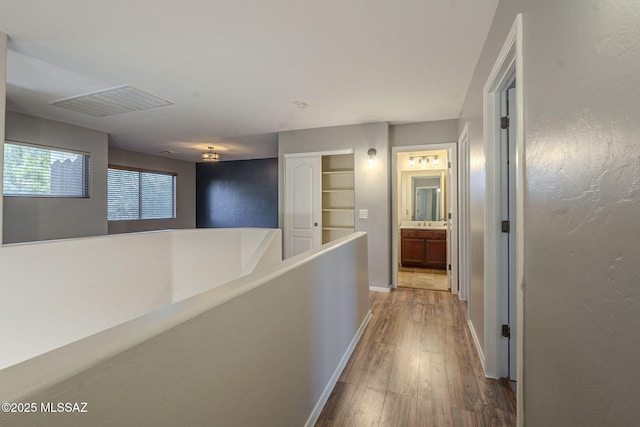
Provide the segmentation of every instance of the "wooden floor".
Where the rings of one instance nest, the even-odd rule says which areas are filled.
[[[398,285],[399,287],[429,290],[449,291],[449,285],[447,271],[423,268],[415,268],[399,267],[398,272]]]
[[[435,426],[516,426],[515,399],[507,383],[485,378],[466,323],[466,308],[456,297],[448,292],[407,289],[398,289],[389,293],[371,292],[371,309],[373,316],[317,421],[316,426],[391,426],[396,427]]]

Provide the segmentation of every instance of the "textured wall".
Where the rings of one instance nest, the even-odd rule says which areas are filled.
[[[477,332],[482,326],[484,292],[482,258],[485,167],[482,146],[482,88],[517,12],[523,11],[523,39],[525,134],[524,309],[524,426],[636,426],[640,415],[640,372],[637,367],[640,360],[640,285],[639,213],[640,209],[640,82],[640,3],[634,0],[595,1],[571,0],[504,1],[500,3],[461,113],[459,128],[468,122],[471,151],[471,290],[469,312]]]
[[[640,3],[636,0],[594,1],[539,1],[528,3],[524,13],[527,192],[525,210],[525,412],[527,425],[638,426],[640,386],[640,262],[640,108]]]
[[[220,162],[214,163],[197,163],[196,168],[196,227],[253,227],[278,228],[278,159],[265,159]]]

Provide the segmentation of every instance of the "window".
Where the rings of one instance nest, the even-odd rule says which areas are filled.
[[[90,185],[90,155],[86,153],[51,148],[18,142],[8,141],[4,144],[3,196],[51,197],[88,198]]]
[[[109,166],[108,173],[108,220],[130,220],[175,218],[175,196],[176,174],[141,170],[116,166]]]

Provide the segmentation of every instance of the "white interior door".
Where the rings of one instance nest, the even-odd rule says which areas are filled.
[[[506,294],[506,325],[508,329],[508,334],[502,333],[507,341],[507,368],[508,376],[511,380],[516,381],[517,364],[516,351],[517,313],[515,285],[515,235],[516,231],[515,214],[515,88],[510,88],[501,93],[501,115],[509,120],[502,126],[501,135],[501,195],[500,200],[501,220],[508,225],[503,227],[502,234],[501,254],[502,262],[502,281],[505,285],[503,289]]]
[[[321,170],[321,156],[311,156],[309,157],[290,157],[285,159],[285,190],[284,235],[284,245],[285,259],[320,246],[322,241],[321,212],[321,181],[322,177]]]
[[[509,248],[508,291],[509,308],[508,310],[510,330],[509,347],[509,376],[511,380],[517,381],[517,313],[516,267],[516,232],[517,228],[516,219],[516,167],[515,149],[516,141],[516,88],[510,88],[507,93],[507,106],[510,125],[508,131],[508,175],[509,188],[508,197],[510,229],[508,247]]]

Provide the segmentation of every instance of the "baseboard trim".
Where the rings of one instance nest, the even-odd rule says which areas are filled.
[[[313,427],[317,421],[329,397],[349,359],[361,337],[372,316],[371,310],[369,311],[363,321],[344,354],[324,390],[305,424],[305,427]]]
[[[487,376],[486,372],[485,361],[485,357],[481,346],[477,335],[472,322],[469,318],[467,322],[471,333],[473,340],[475,346],[484,372],[485,376]]]
[[[383,292],[390,292],[391,290],[391,288],[390,287],[386,287],[370,286],[369,289],[370,291]]]

